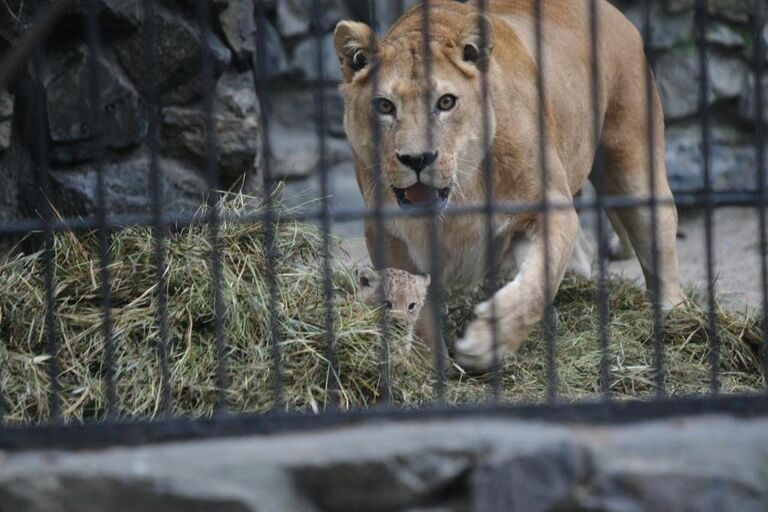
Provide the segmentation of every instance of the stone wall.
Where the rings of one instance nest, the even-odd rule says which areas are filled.
[[[750,20],[752,0],[710,0],[711,22],[707,37],[710,47],[709,71],[711,83],[710,106],[713,120],[711,166],[714,186],[719,189],[753,189],[756,185],[754,138],[755,122],[754,79],[751,67],[753,49]],[[664,105],[667,123],[667,159],[672,187],[677,191],[699,191],[703,186],[698,94],[699,90],[698,61],[693,0],[654,0],[652,6],[652,27],[657,81]],[[311,83],[316,78],[308,0],[289,0],[277,3],[276,17],[271,32],[275,78],[280,84],[275,98],[277,115],[276,128],[282,140],[290,140],[290,135],[302,141],[298,155],[284,156],[283,146],[278,142],[276,173],[293,177],[307,176],[315,170],[313,158],[316,137],[312,120],[299,114],[312,98]],[[360,2],[352,0],[324,0],[325,7],[322,28],[327,34],[323,42],[326,81],[339,81],[340,76],[331,41],[331,31],[335,21],[346,17],[366,19],[367,15]],[[341,98],[332,86],[326,90],[333,116],[328,130],[331,137],[341,137]],[[614,0],[615,4],[639,27],[643,25],[645,0]],[[386,28],[396,17],[396,2],[380,2],[379,16],[382,28]],[[349,155],[332,141],[331,166],[339,164],[349,167]],[[407,7],[418,2],[409,0],[402,3]],[[765,86],[768,99],[768,79]],[[307,101],[295,101],[298,96]],[[768,121],[768,106],[764,118]]]
[[[710,23],[706,36],[708,44],[710,91],[708,101],[712,119],[712,138],[711,167],[713,184],[716,189],[752,189],[756,188],[755,127],[756,120],[753,45],[751,13],[755,11],[752,0],[709,0]],[[656,77],[664,106],[667,125],[667,164],[673,189],[677,191],[699,191],[703,186],[699,100],[700,76],[696,35],[695,0],[655,0],[651,8],[652,32]],[[618,0],[614,2],[639,27],[643,26],[645,0]],[[768,121],[768,109],[763,114],[763,119]],[[768,80],[762,86],[768,93]]]
[[[763,512],[768,509],[768,421],[764,419],[743,420],[713,416],[617,426],[569,425],[483,418],[400,423],[375,423],[309,433],[181,443],[77,453],[47,452],[0,453],[0,512],[78,512],[151,510],[212,512],[216,511],[371,512],[467,512],[471,511],[530,512],[582,511],[599,512]]]
[[[139,1],[100,0],[104,50],[97,65],[101,84],[98,119],[89,119],[88,71],[89,57],[85,37],[85,0],[73,1],[66,15],[49,39],[40,77],[45,97],[45,123],[49,142],[44,162],[50,170],[48,195],[60,211],[83,216],[94,212],[97,151],[105,150],[102,161],[113,212],[145,210],[148,205],[148,89],[144,53],[145,25]],[[206,190],[205,125],[201,96],[200,53],[205,44],[211,51],[215,81],[215,122],[222,186],[229,187],[244,174],[257,174],[260,149],[259,103],[253,91],[254,0],[210,0],[213,34],[207,42],[201,41],[192,0],[163,0],[157,3],[157,49],[161,128],[161,154],[168,208],[174,212],[195,209]],[[274,175],[300,181],[298,188],[311,186],[319,166],[317,129],[314,108],[318,84],[323,87],[328,111],[326,165],[339,188],[349,192],[351,156],[342,127],[342,101],[337,86],[340,75],[331,39],[334,24],[342,18],[369,19],[366,3],[359,0],[322,0],[322,17],[312,17],[311,0],[266,0],[268,21],[265,34],[271,78],[270,97],[272,168]],[[751,0],[711,1],[710,52],[713,181],[717,188],[755,188],[755,118],[754,79],[751,67],[750,13]],[[672,187],[677,191],[699,190],[702,186],[698,92],[698,71],[693,0],[655,0],[652,7],[656,75],[667,115],[667,158]],[[29,62],[7,90],[0,93],[0,219],[31,215],[36,191],[32,177],[39,166],[30,93],[33,83]],[[19,40],[31,18],[28,1],[8,0],[0,4],[0,51]],[[418,0],[378,2],[380,27],[385,30],[396,18],[399,2],[406,9]],[[642,25],[643,0],[614,0],[636,24]],[[315,28],[322,33],[323,70],[320,74],[316,68]]]
[[[0,219],[34,216],[38,189],[33,178],[36,169],[47,168],[49,185],[46,195],[60,213],[80,216],[91,215],[96,209],[96,172],[102,170],[111,213],[135,213],[150,209],[150,87],[146,51],[147,30],[141,2],[134,0],[98,0],[102,45],[96,65],[99,88],[95,110],[90,95],[90,53],[86,38],[86,0],[72,1],[46,41],[40,72],[34,73],[31,60],[13,77],[8,91],[0,94]],[[256,174],[260,155],[260,114],[253,81],[253,3],[249,0],[216,0],[210,2],[212,35],[203,42],[192,1],[161,0],[155,3],[156,72],[160,127],[160,160],[166,211],[173,213],[196,211],[209,188],[205,156],[206,144],[201,67],[203,49],[207,46],[214,80],[214,123],[217,155],[222,187],[229,187]],[[33,18],[29,1],[9,0],[0,4],[0,49],[6,49],[23,38]],[[42,88],[43,127],[46,137],[45,154],[39,154],[38,135],[36,86]]]

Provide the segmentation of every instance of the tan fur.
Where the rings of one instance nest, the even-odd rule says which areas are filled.
[[[403,270],[388,268],[380,271],[376,271],[370,268],[363,268],[357,272],[358,288],[360,296],[364,302],[372,306],[382,306],[388,318],[406,331],[406,343],[410,344],[413,340],[414,329],[424,304],[431,279],[428,275],[415,275]]]
[[[543,0],[543,69],[537,69],[532,0],[491,0],[485,17],[481,17],[473,3],[463,4],[447,0],[430,0],[430,80],[424,75],[423,6],[406,13],[380,42],[365,24],[341,21],[336,30],[336,48],[344,72],[345,127],[356,158],[356,176],[367,207],[373,207],[377,188],[386,207],[398,208],[393,188],[407,188],[417,182],[416,172],[400,164],[394,153],[439,152],[437,161],[421,173],[421,182],[439,188],[452,186],[451,206],[485,203],[483,159],[490,157],[493,171],[493,196],[498,203],[539,202],[545,195],[550,201],[568,206],[589,175],[598,143],[592,137],[591,51],[588,0]],[[602,94],[597,110],[606,165],[606,187],[609,194],[648,198],[650,191],[649,168],[655,169],[655,194],[662,200],[672,199],[665,172],[663,112],[655,87],[651,91],[655,151],[650,160],[645,79],[648,68],[640,35],[625,17],[605,0],[598,0],[600,89]],[[567,206],[549,214],[517,213],[493,216],[493,231],[501,265],[511,257],[516,236],[524,232],[532,244],[515,278],[494,295],[501,353],[516,351],[539,320],[558,289],[579,233],[576,210]],[[663,304],[669,308],[685,300],[679,285],[675,235],[677,223],[675,207],[663,206],[657,209],[659,269],[654,275],[651,263],[651,212],[647,209],[627,209],[616,212],[630,237],[649,284],[658,276]],[[476,283],[487,270],[485,218],[480,215],[448,216],[440,219],[438,258],[447,284]],[[413,272],[430,271],[429,220],[403,217],[387,220],[382,236],[386,252],[380,255],[372,222],[365,226],[371,259],[378,268],[384,264]],[[477,316],[456,346],[457,360],[464,366],[483,370],[493,362],[491,304],[478,305]],[[377,97],[385,97],[397,105],[397,117],[383,118],[372,109],[374,83],[378,83]],[[422,338],[444,353],[434,326],[425,310],[418,329]],[[443,93],[458,96],[457,107],[448,113],[433,111],[433,105]],[[539,124],[537,74],[543,70],[545,107],[543,139]],[[381,179],[374,173],[375,145],[371,122],[380,124]],[[464,46],[474,44],[481,58],[477,63],[463,61]],[[484,110],[481,73],[487,68],[489,104]],[[357,51],[366,55],[368,65],[358,70],[352,68]],[[479,36],[479,24],[484,22],[487,35],[485,48]],[[372,79],[371,69],[376,65],[378,81]]]

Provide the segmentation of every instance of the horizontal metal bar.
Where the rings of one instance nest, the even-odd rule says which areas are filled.
[[[698,209],[707,207],[707,200],[714,208],[731,207],[754,207],[768,203],[768,196],[761,201],[759,192],[747,191],[725,191],[713,193],[708,201],[703,193],[683,193],[676,195],[674,200],[646,198],[629,198],[621,196],[607,196],[602,199],[602,203],[606,208],[613,209],[675,205],[680,209]],[[80,218],[66,217],[50,220],[50,228],[56,231],[89,231],[100,227],[96,217]],[[134,214],[111,215],[105,224],[107,229],[120,229],[149,225],[153,220],[151,212]],[[21,234],[42,231],[46,225],[42,219],[19,219],[0,223],[0,234]],[[208,223],[208,217],[200,214],[163,215],[161,223],[165,227],[178,229]],[[541,203],[506,202],[493,205],[491,209],[494,214],[538,213],[546,209]],[[342,208],[331,212],[333,222],[338,223],[377,218],[378,212],[363,208]],[[306,210],[297,210],[272,213],[277,221],[313,221],[323,219],[322,209],[311,208]],[[267,212],[240,213],[236,212],[222,212],[220,221],[239,224],[261,222],[267,219]],[[384,218],[429,217],[432,213],[430,208],[414,209],[406,212],[398,208],[382,208],[380,214]],[[457,216],[475,214],[487,215],[488,207],[483,202],[476,205],[449,207],[440,215],[445,216]],[[575,199],[572,203],[550,202],[547,207],[550,211],[574,208],[580,211],[594,209],[596,205],[594,200]]]
[[[768,417],[768,395],[721,395],[702,397],[688,397],[647,401],[630,400],[559,403],[554,405],[539,404],[456,406],[430,406],[420,409],[382,407],[338,413],[311,414],[307,413],[281,413],[224,415],[211,418],[189,419],[152,420],[129,422],[109,422],[56,426],[29,426],[0,429],[0,450],[21,451],[41,449],[88,450],[108,447],[255,435],[270,435],[300,431],[307,432],[332,428],[350,427],[371,423],[433,420],[490,419],[511,419],[593,425],[616,425],[702,415],[724,415],[742,418]]]

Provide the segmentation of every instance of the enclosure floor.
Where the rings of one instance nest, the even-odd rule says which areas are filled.
[[[749,306],[758,307],[762,303],[759,231],[759,217],[756,209],[748,208],[725,208],[717,211],[714,216],[713,231],[715,266],[714,270],[716,289],[722,303],[736,309],[742,309]],[[706,253],[706,232],[704,214],[688,214],[680,216],[678,242],[681,279],[687,287],[698,287],[705,291],[707,282]],[[611,263],[611,271],[635,279],[642,281],[642,274],[637,260],[633,258],[627,261]]]

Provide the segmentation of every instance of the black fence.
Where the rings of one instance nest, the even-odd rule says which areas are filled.
[[[700,86],[700,98],[704,191],[676,195],[677,208],[703,210],[706,224],[707,291],[711,348],[711,395],[670,399],[665,388],[664,323],[657,267],[661,264],[657,239],[658,209],[672,204],[671,198],[609,196],[606,192],[603,163],[597,152],[593,175],[597,196],[595,200],[554,201],[548,196],[548,165],[540,168],[543,197],[532,202],[498,202],[494,195],[496,175],[491,157],[482,159],[485,201],[474,205],[402,209],[385,207],[382,187],[377,187],[373,209],[335,209],[326,160],[329,107],[322,87],[317,88],[313,106],[319,144],[321,202],[309,211],[284,213],[273,204],[274,180],[270,171],[270,88],[265,1],[255,1],[255,82],[261,109],[263,168],[266,208],[263,212],[240,214],[222,212],[213,113],[214,81],[210,51],[205,44],[199,71],[203,83],[207,179],[210,191],[206,216],[165,214],[161,186],[158,89],[152,85],[147,93],[151,158],[152,210],[144,214],[111,215],[102,174],[97,175],[98,214],[92,218],[60,218],[43,193],[47,188],[48,170],[45,165],[48,140],[42,88],[29,92],[36,100],[37,154],[36,179],[39,218],[0,222],[0,235],[40,234],[45,284],[45,335],[48,359],[50,421],[47,425],[0,426],[0,447],[13,449],[45,446],[77,447],[304,429],[364,421],[481,415],[592,422],[626,422],[672,415],[720,412],[744,416],[768,413],[768,400],[764,395],[720,396],[718,329],[716,314],[713,215],[718,206],[750,207],[759,210],[760,230],[758,237],[762,262],[762,288],[765,298],[767,272],[765,142],[763,82],[765,65],[765,3],[755,0],[752,16],[758,189],[749,191],[714,191],[710,174],[711,131],[710,127],[707,30],[710,23],[706,0],[696,1]],[[551,304],[544,313],[548,400],[538,404],[510,404],[502,402],[499,351],[494,350],[489,402],[455,408],[443,403],[447,374],[442,341],[434,353],[436,403],[416,409],[402,409],[391,403],[388,324],[382,315],[381,404],[373,408],[345,411],[333,406],[318,414],[285,412],[281,372],[281,334],[277,317],[279,302],[274,238],[277,223],[288,219],[319,222],[323,235],[326,358],[331,376],[340,372],[335,342],[331,244],[332,224],[363,219],[375,226],[377,253],[385,256],[385,222],[398,217],[423,217],[429,220],[430,272],[434,290],[429,296],[438,327],[445,298],[440,250],[440,226],[443,218],[473,214],[484,216],[488,289],[497,290],[500,278],[496,271],[494,215],[524,213],[541,215],[546,252],[550,249],[549,216],[570,209],[597,212],[599,342],[604,354],[600,364],[602,393],[591,402],[573,403],[558,397],[558,371],[554,356],[559,337]],[[170,338],[166,274],[166,241],[168,230],[199,224],[210,225],[210,263],[215,319],[217,414],[204,419],[173,418],[168,353]],[[227,408],[226,312],[221,294],[223,256],[219,233],[222,223],[263,223],[266,227],[271,353],[275,363],[272,386],[276,401],[271,412],[236,414]],[[100,282],[107,410],[104,421],[75,425],[62,421],[57,356],[62,349],[57,326],[56,279],[54,269],[54,236],[61,232],[83,232],[96,230],[101,254],[97,278]],[[652,258],[649,285],[654,312],[655,400],[630,402],[613,400],[609,386],[609,285],[604,213],[607,209],[645,208],[651,213]],[[155,420],[120,416],[114,363],[115,339],[111,300],[110,237],[119,230],[138,225],[152,226],[156,277],[159,371],[161,378],[159,416]],[[28,2],[37,14],[17,46],[8,49],[0,67],[0,89],[8,85],[18,67],[30,62],[39,84],[45,38],[65,10],[67,1]],[[599,0],[584,0],[589,16],[584,21],[592,40],[592,81],[589,100],[593,113],[592,134],[584,134],[584,144],[598,147],[603,123],[598,108],[603,99],[597,54],[601,43]],[[534,0],[530,14],[537,40],[532,55],[537,67],[539,153],[546,152],[546,96],[548,73],[544,68],[543,7],[547,0]],[[103,28],[99,23],[100,1],[88,0],[86,28],[90,59],[90,118],[106,115],[98,106],[100,85],[96,68]],[[644,78],[650,143],[649,155],[654,155],[653,58],[650,1],[646,1],[644,35],[647,56],[652,63]],[[157,70],[154,1],[143,0],[145,53],[143,57],[150,85],[154,83]],[[366,20],[381,34],[378,18],[384,10],[403,11],[403,2],[371,1]],[[211,5],[205,0],[194,1],[198,25],[204,39],[210,30]],[[321,83],[326,62],[321,47],[324,31],[315,23],[317,74]],[[366,55],[375,98],[380,86],[378,54]],[[371,172],[376,180],[382,180],[384,155],[376,142]],[[482,110],[484,145],[490,147],[493,138],[488,103]],[[429,45],[431,3],[421,3],[425,50]],[[429,83],[433,70],[429,52],[424,52],[422,76]],[[480,22],[477,52],[486,48],[487,27]],[[481,66],[482,96],[487,99],[490,93],[487,72]],[[312,0],[313,18],[320,19],[325,15],[321,1]],[[657,189],[652,157],[647,172],[651,192]],[[485,16],[495,2],[479,0],[474,5]],[[492,314],[494,349],[500,346],[495,310]],[[435,127],[426,111],[427,141],[433,140]],[[381,141],[381,125],[377,120],[370,125],[375,141]],[[545,296],[552,295],[557,283],[545,282]],[[768,370],[768,344],[763,349],[763,371]],[[768,317],[768,301],[763,301],[763,318]]]

